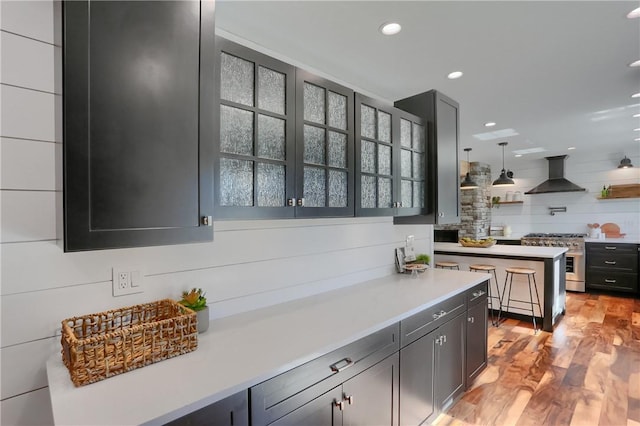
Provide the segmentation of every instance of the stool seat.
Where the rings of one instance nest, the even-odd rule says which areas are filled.
[[[440,262],[435,262],[435,266],[441,268],[457,268],[459,271],[459,264],[455,262],[445,261],[438,261]]]
[[[496,268],[496,266],[487,264],[473,264],[469,266],[470,271],[471,270],[491,271],[494,271]]]
[[[504,271],[509,272],[515,274],[520,274],[531,275],[535,274],[536,271],[533,269],[521,267],[508,267],[504,269],[506,270]]]

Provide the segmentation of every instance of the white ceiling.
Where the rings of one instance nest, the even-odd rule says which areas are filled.
[[[502,155],[497,142],[508,141],[507,156],[515,150],[542,147],[546,152],[525,155],[522,160],[569,153],[566,148],[574,146],[582,153],[604,150],[636,157],[640,152],[639,133],[640,119],[631,116],[640,112],[640,98],[632,99],[631,95],[640,91],[640,67],[630,68],[628,64],[640,58],[640,19],[627,19],[626,14],[640,5],[637,1],[354,1],[217,1],[216,6],[216,26],[223,33],[247,41],[286,58],[290,58],[352,87],[386,100],[395,100],[434,88],[457,100],[461,106],[461,148],[472,147],[471,160],[491,163]],[[513,128],[520,135],[480,142],[471,135],[506,128]],[[403,29],[397,36],[383,36],[377,29],[387,21],[399,22]],[[457,80],[447,80],[447,73],[462,70],[465,76]],[[488,120],[498,122],[491,130],[483,126]]]

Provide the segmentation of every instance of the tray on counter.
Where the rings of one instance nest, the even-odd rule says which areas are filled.
[[[479,242],[476,243],[467,241],[459,240],[459,243],[464,247],[483,248],[487,248],[492,246],[496,244],[496,240],[491,240]]]

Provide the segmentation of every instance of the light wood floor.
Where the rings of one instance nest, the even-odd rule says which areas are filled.
[[[449,411],[436,420],[437,425],[616,425],[640,426],[640,300],[608,295],[568,293],[566,315],[552,333],[540,332],[534,336],[531,324],[510,319],[501,324],[499,328],[489,326],[489,365],[462,398]]]

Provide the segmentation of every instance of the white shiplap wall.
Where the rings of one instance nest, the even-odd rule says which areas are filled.
[[[126,249],[64,254],[56,240],[56,225],[61,213],[56,207],[61,195],[61,46],[60,5],[51,1],[4,1],[0,2],[1,82],[0,163],[0,239],[1,273],[0,301],[1,425],[39,425],[52,423],[45,371],[45,360],[59,352],[59,323],[64,318],[167,297],[176,298],[183,289],[196,286],[206,289],[213,318],[257,308],[346,286],[393,272],[393,248],[403,245],[406,235],[414,234],[419,252],[432,252],[432,226],[393,226],[391,218],[359,218],[303,220],[215,222],[213,243]],[[111,297],[111,269],[115,266],[126,266],[142,270],[145,276],[145,293],[117,298]]]
[[[600,200],[597,199],[603,186],[623,184],[640,183],[640,144],[630,152],[609,152],[604,143],[601,152],[597,157],[583,154],[576,150],[569,153],[569,157],[565,161],[565,177],[574,183],[588,190],[584,192],[575,192],[529,195],[524,195],[524,204],[504,205],[492,209],[492,225],[510,224],[512,228],[512,233],[517,236],[531,232],[563,232],[588,233],[587,223],[596,222],[600,224],[611,222],[619,225],[622,233],[626,233],[629,239],[640,239],[640,198]],[[524,157],[507,159],[506,165],[514,171],[516,187],[492,189],[492,196],[500,196],[504,201],[507,190],[525,192],[547,179],[548,175],[548,163],[546,159],[530,160]],[[635,167],[627,169],[618,169],[617,166],[625,154],[630,158]],[[567,213],[556,213],[553,217],[549,213],[549,207],[567,207]],[[491,165],[493,179],[497,178],[502,165],[497,162]]]

